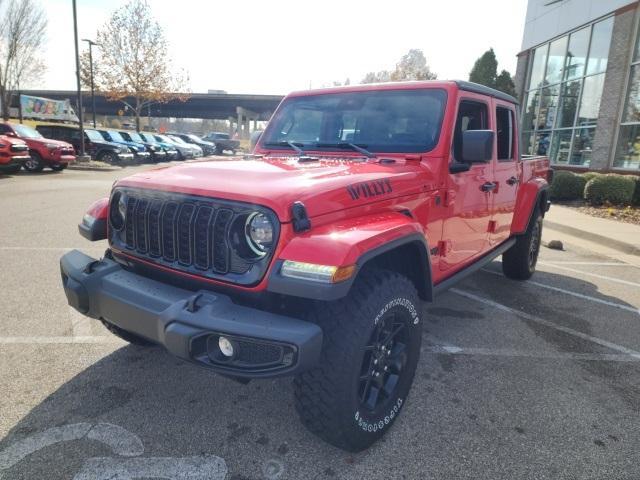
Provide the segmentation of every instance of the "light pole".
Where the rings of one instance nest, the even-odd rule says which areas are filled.
[[[82,98],[81,87],[80,72],[79,49],[78,42],[77,21],[76,0],[72,0],[73,14],[74,39],[76,70],[77,90],[78,114],[80,134],[80,157],[85,161],[85,151],[84,132],[83,115]]]
[[[92,111],[93,123],[94,129],[96,126],[96,111],[95,106],[94,83],[93,69],[92,54],[92,46],[98,46],[99,44],[89,39],[82,39],[82,41],[87,42],[89,46],[90,77],[91,96],[92,106]]]

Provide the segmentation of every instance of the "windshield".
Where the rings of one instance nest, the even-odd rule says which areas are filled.
[[[293,142],[302,147],[310,147],[336,149],[340,144],[351,143],[375,152],[403,152],[418,153],[432,150],[438,142],[446,100],[446,91],[439,89],[418,89],[414,90],[386,90],[342,93],[295,97],[288,99],[278,111],[260,142],[267,147],[289,148],[285,142]]]
[[[126,132],[130,139],[134,142],[145,142],[137,132]]]
[[[111,130],[110,130],[108,131],[107,131],[109,135],[114,142],[125,142],[124,138],[121,136],[119,132]]]
[[[14,125],[13,128],[17,132],[18,136],[25,138],[43,138],[43,136],[36,130],[32,128],[25,125]]]
[[[140,133],[140,135],[146,142],[151,143],[156,143],[156,140],[152,137],[154,136],[147,133]]]
[[[230,139],[230,138],[229,134],[221,133],[215,133],[209,136],[212,138],[217,139]]]
[[[186,145],[186,142],[185,142],[180,138],[176,136],[172,136],[170,135],[169,137],[173,142],[181,145]]]
[[[154,137],[157,141],[167,143],[173,143],[170,139],[163,135],[154,135]]]
[[[202,139],[193,134],[187,134],[186,136],[192,140],[196,141],[197,142],[201,142],[202,140]]]
[[[95,141],[104,141],[104,139],[98,131],[89,129],[84,129],[85,133],[90,140]]]

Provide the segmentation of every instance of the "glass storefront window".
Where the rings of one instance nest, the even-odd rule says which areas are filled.
[[[572,135],[574,130],[559,130],[554,132],[551,148],[549,154],[551,162],[555,164],[559,163],[566,164],[568,161]]]
[[[544,72],[547,59],[548,44],[542,46],[535,49],[533,55],[533,59],[531,68],[530,85],[531,89],[540,87],[544,76]]]
[[[567,42],[568,38],[566,36],[552,42],[549,47],[548,60],[546,71],[545,80],[545,84],[553,84],[558,83],[562,80],[563,76],[565,61],[565,57],[567,49]]]
[[[604,72],[606,71],[613,28],[614,18],[610,17],[601,22],[594,24],[587,68],[587,75]]]
[[[567,54],[567,65],[565,71],[565,79],[573,79],[583,76],[586,63],[589,45],[589,36],[591,28],[588,27],[571,34],[570,36]]]
[[[577,122],[577,126],[582,126],[595,125],[597,122],[602,94],[605,78],[605,74],[601,74],[595,76],[587,77],[584,82],[583,90]]]
[[[632,66],[630,79],[623,117],[623,123],[628,122],[640,122],[640,64]]]
[[[640,169],[640,124],[636,124],[634,125],[622,125],[620,128],[613,168],[636,169]]]
[[[534,150],[534,155],[548,155],[551,134],[550,130],[545,132],[538,132],[535,137]]]
[[[580,80],[574,80],[563,84],[561,88],[561,94],[559,102],[558,115],[556,123],[556,128],[572,127],[574,124],[580,92],[581,82]]]
[[[558,85],[551,86],[541,89],[540,104],[536,125],[538,130],[553,128],[557,111],[560,86]]]
[[[593,142],[595,134],[595,128],[582,128],[580,129],[576,129],[573,138],[573,144],[569,163],[572,165],[589,166],[592,158]]]
[[[591,163],[592,150],[603,92],[614,23],[614,15],[541,45],[531,51],[530,75],[526,90],[526,99],[522,107],[523,152],[535,155],[549,155],[552,163],[587,166]],[[626,106],[625,122],[640,122],[640,37],[637,46],[638,66],[634,68]]]

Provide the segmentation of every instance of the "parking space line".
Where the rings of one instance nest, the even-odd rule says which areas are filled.
[[[82,314],[70,306],[68,306],[70,319],[72,328],[72,335],[75,337],[92,337],[92,323],[95,321]]]
[[[459,355],[480,356],[513,357],[560,360],[565,360],[627,362],[640,362],[640,358],[634,357],[627,354],[611,354],[589,353],[557,352],[525,351],[510,349],[498,349],[471,347],[458,347],[454,350],[448,347],[439,345],[423,347],[422,353],[427,354],[442,354]]]
[[[450,291],[456,294],[476,301],[519,317],[574,336],[605,347],[623,354],[631,356],[640,360],[640,352],[628,348],[584,333],[565,326],[559,325],[527,313],[522,311],[517,310],[484,297],[476,295],[466,291],[461,290],[457,288],[451,288]]]
[[[545,262],[550,264],[567,265],[575,265],[598,266],[617,266],[626,267],[639,268],[637,266],[628,264],[623,262],[595,262],[573,261],[547,261]]]
[[[545,284],[530,280],[524,282],[524,283],[555,291],[586,300],[631,312],[640,315],[640,308],[638,308],[609,301],[576,292]],[[501,273],[486,268],[481,271],[500,276],[504,275]]]
[[[116,344],[124,343],[112,335],[94,335],[92,336],[12,336],[0,337],[0,345],[3,344],[107,344],[111,343]]]
[[[551,263],[539,261],[538,263],[544,265],[554,268],[572,272],[593,277],[613,282],[631,286],[640,288],[640,283],[633,282],[616,278],[589,272],[558,265]]]

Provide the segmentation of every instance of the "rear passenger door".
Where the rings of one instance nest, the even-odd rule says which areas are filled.
[[[495,154],[497,160],[494,164],[493,181],[496,185],[492,195],[492,216],[489,229],[491,246],[496,246],[509,238],[510,234],[519,184],[520,172],[518,145],[516,134],[516,117],[514,105],[494,99],[493,113],[495,117],[494,123],[496,127]]]

